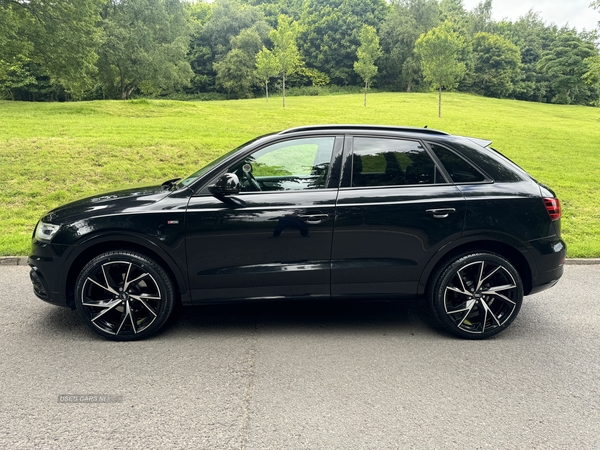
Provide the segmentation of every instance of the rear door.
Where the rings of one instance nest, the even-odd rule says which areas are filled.
[[[347,136],[343,179],[336,207],[336,218],[332,252],[332,297],[362,296],[369,294],[392,295],[416,295],[418,281],[426,262],[443,246],[461,235],[465,220],[465,199],[455,185],[447,180],[421,142],[417,140],[370,136]]]

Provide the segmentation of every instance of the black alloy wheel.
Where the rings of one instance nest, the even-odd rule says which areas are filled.
[[[166,322],[174,308],[174,295],[173,284],[169,276],[161,266],[146,256],[135,252],[125,251],[112,251],[100,255],[91,260],[82,270],[77,280],[75,293],[76,307],[81,317],[93,331],[110,340],[136,340],[143,339],[153,334]]]
[[[448,331],[460,337],[470,339],[484,339],[499,333],[508,327],[516,317],[521,307],[523,296],[523,286],[519,274],[510,262],[502,256],[492,253],[471,253],[460,257],[441,267],[433,276],[433,286],[428,293],[429,303],[437,319]]]

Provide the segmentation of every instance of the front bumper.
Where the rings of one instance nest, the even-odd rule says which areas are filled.
[[[28,259],[28,264],[31,268],[30,277],[33,287],[34,294],[42,300],[55,305],[67,307],[73,307],[67,301],[64,294],[60,289],[60,283],[64,262],[63,257],[65,253],[66,247],[40,243],[34,239],[32,245],[32,252]]]

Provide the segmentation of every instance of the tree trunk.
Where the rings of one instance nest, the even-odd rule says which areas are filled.
[[[442,88],[440,84],[439,91],[438,110],[438,115],[440,119],[442,116]]]
[[[126,92],[126,96],[125,99],[129,98],[132,92],[135,90],[136,86],[134,86],[130,87]]]
[[[368,81],[365,81],[365,85],[364,100],[364,105],[366,108],[367,104],[367,95],[368,85]]]
[[[125,81],[123,76],[120,70],[119,69],[120,75],[120,80],[122,96],[121,99],[124,100],[126,99],[126,90]]]
[[[266,97],[266,101],[267,103],[269,98],[268,89],[268,79],[265,83]]]
[[[283,94],[282,99],[282,104],[284,109],[285,107],[285,83],[286,77],[284,72],[283,74],[282,81],[283,81],[282,88],[283,86],[282,92]]]

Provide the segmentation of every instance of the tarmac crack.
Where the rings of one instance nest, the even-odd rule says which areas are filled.
[[[245,377],[247,380],[244,393],[243,404],[243,409],[241,425],[240,449],[245,450],[248,444],[249,438],[250,405],[252,400],[255,386],[255,375],[257,346],[257,322],[255,316],[254,321],[254,326],[250,336],[247,356],[246,371]]]

